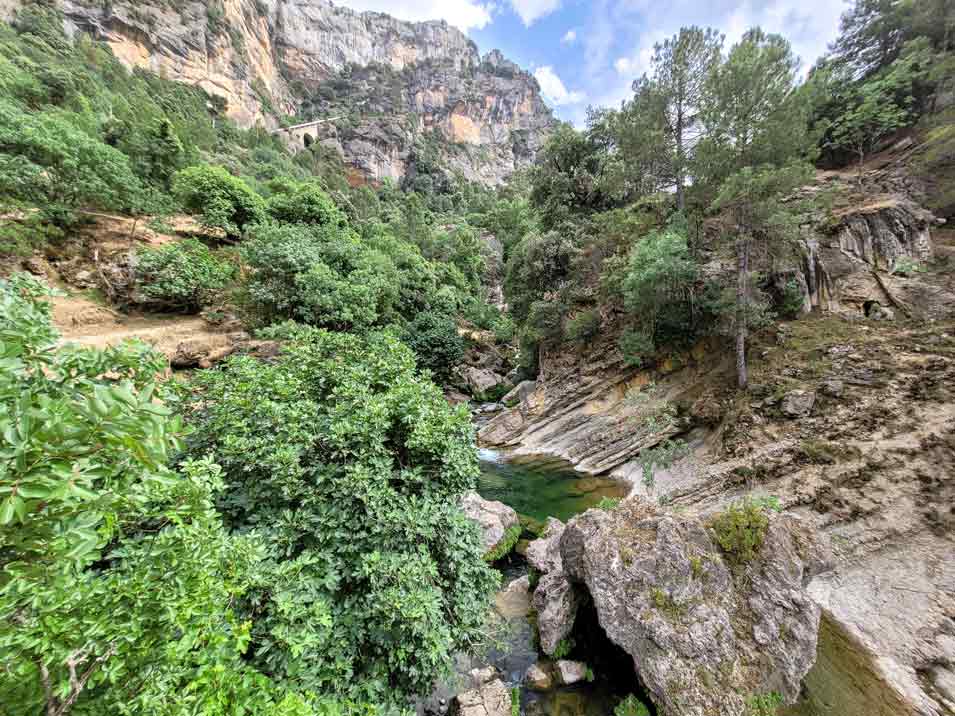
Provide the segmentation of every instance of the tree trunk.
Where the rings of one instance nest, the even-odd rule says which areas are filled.
[[[748,386],[748,373],[746,361],[746,323],[748,303],[748,282],[749,242],[747,238],[739,238],[736,245],[737,255],[737,269],[738,273],[736,295],[736,364],[739,388],[745,390]]]
[[[684,166],[685,156],[683,142],[683,112],[682,105],[678,111],[675,136],[677,154],[676,167],[676,194],[678,211],[684,212],[685,208],[684,181]]]

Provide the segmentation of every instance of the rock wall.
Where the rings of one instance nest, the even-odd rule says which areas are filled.
[[[339,151],[346,163],[354,168],[356,180],[400,179],[414,168],[416,143],[424,133],[434,133],[443,163],[475,180],[494,183],[531,161],[555,122],[534,78],[493,50],[482,58],[471,39],[445,22],[408,23],[380,13],[358,13],[323,0],[224,0],[218,5],[201,0],[183,0],[174,7],[160,0],[58,0],[70,32],[85,32],[108,43],[126,66],[145,68],[170,79],[196,85],[226,100],[228,115],[244,128],[260,123],[275,130],[281,117],[305,111],[309,117],[335,119],[314,135]],[[24,0],[0,0],[0,17],[7,16]],[[376,71],[388,73],[388,82],[382,85]],[[299,140],[289,145],[301,150]]]
[[[632,492],[665,505],[681,517],[706,517],[749,494],[776,496],[785,511],[804,520],[811,530],[832,539],[834,568],[813,578],[806,590],[823,614],[819,659],[804,679],[804,699],[786,713],[791,716],[949,715],[955,713],[955,492],[955,277],[941,262],[927,262],[934,252],[948,257],[947,246],[932,246],[935,220],[907,194],[875,194],[834,211],[829,225],[806,236],[808,260],[791,273],[805,281],[807,302],[814,310],[801,319],[753,337],[750,356],[751,391],[743,396],[734,389],[731,347],[715,343],[638,370],[627,367],[608,336],[589,347],[545,352],[539,382],[520,404],[490,421],[478,434],[485,444],[568,459],[586,472],[611,474],[632,481]],[[640,454],[674,435],[686,441],[690,455],[666,469],[655,469],[652,483],[644,482]],[[552,616],[571,613],[572,602],[559,587]],[[674,419],[658,419],[661,402],[678,407]],[[919,268],[904,275],[889,271],[902,265],[901,256]],[[869,301],[881,304],[880,321],[864,312]],[[542,628],[561,635],[561,625],[543,621]]]
[[[820,609],[808,596],[806,585],[828,563],[827,547],[803,520],[783,514],[770,518],[758,556],[744,564],[730,564],[712,538],[705,523],[696,517],[668,514],[640,498],[631,498],[612,510],[590,510],[564,525],[549,524],[546,536],[528,547],[528,559],[543,573],[534,595],[544,651],[556,633],[569,634],[577,611],[563,608],[568,599],[564,591],[586,592],[596,608],[599,622],[608,637],[632,658],[635,671],[660,711],[676,716],[740,716],[751,713],[751,699],[774,693],[792,705],[800,695],[802,679],[815,661]],[[557,559],[535,560],[541,554],[554,554]],[[549,585],[563,583],[565,589],[555,592]]]

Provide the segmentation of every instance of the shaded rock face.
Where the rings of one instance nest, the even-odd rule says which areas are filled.
[[[591,510],[569,522],[559,536],[560,563],[549,562],[565,579],[589,592],[605,634],[631,656],[636,670],[658,707],[668,714],[694,716],[714,714],[737,716],[747,713],[747,701],[753,696],[777,691],[789,704],[797,700],[802,680],[815,661],[820,611],[805,589],[811,579],[827,564],[828,550],[801,519],[781,514],[771,518],[760,553],[750,563],[731,568],[700,518],[667,515],[643,500],[630,498],[613,511]],[[551,572],[541,579],[539,587],[556,574]]]
[[[475,492],[468,492],[461,498],[461,506],[465,515],[478,524],[482,531],[484,551],[488,553],[501,543],[508,531],[519,526],[519,519],[517,513],[510,507],[500,502],[485,500]]]
[[[329,119],[313,129],[282,133],[294,150],[304,149],[305,141],[321,141],[341,153],[356,182],[403,177],[415,168],[416,141],[424,133],[436,132],[442,163],[474,180],[496,184],[516,169],[529,164],[556,122],[541,98],[537,80],[494,51],[482,58],[472,40],[445,22],[408,23],[380,13],[358,13],[323,0],[225,0],[221,17],[215,17],[204,0],[184,0],[174,9],[159,0],[116,0],[107,4],[90,0],[58,0],[70,32],[82,31],[108,43],[124,65],[148,69],[167,78],[196,85],[226,101],[228,115],[246,128],[259,123],[276,129],[279,116],[305,112],[308,117]],[[25,0],[0,0],[0,14],[9,14]],[[273,111],[263,108],[263,97],[271,103]]]

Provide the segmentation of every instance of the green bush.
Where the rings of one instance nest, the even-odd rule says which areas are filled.
[[[325,711],[314,698],[287,692],[243,660],[251,625],[236,616],[234,609],[265,555],[254,536],[228,536],[212,503],[223,486],[220,467],[207,460],[182,463],[176,471],[167,466],[170,456],[181,449],[182,424],[167,408],[171,397],[155,379],[166,359],[141,343],[102,350],[59,347],[41,284],[18,275],[0,283],[0,517],[0,541],[3,545],[3,588],[0,592],[0,613],[11,617],[0,634],[0,700],[18,714],[59,713],[101,714],[160,713],[175,716],[246,713],[303,716]]]
[[[614,716],[650,716],[650,712],[646,705],[635,696],[631,694],[621,701],[614,709]]]
[[[184,241],[166,244],[155,248],[144,248],[137,252],[135,267],[136,280],[140,291],[150,303],[165,309],[196,313],[235,278],[237,268],[229,262],[218,259],[204,244],[193,238]]]
[[[748,701],[748,712],[747,716],[775,716],[778,712],[779,707],[783,705],[784,701],[781,695],[776,692],[772,692],[765,694],[752,696]]]
[[[372,249],[349,229],[333,225],[285,225],[264,224],[252,227],[241,251],[249,269],[246,285],[251,309],[263,324],[291,318],[306,324],[340,330],[362,331],[396,318],[395,306],[400,299],[401,282],[398,269],[390,257]]]
[[[429,369],[439,376],[447,376],[452,368],[463,360],[465,349],[465,342],[458,332],[455,320],[447,314],[426,311],[415,316],[405,329],[404,342],[418,355],[418,363],[420,367]]]
[[[362,337],[303,328],[276,362],[264,363],[248,357],[234,357],[220,370],[197,374],[190,403],[194,428],[187,455],[209,455],[223,467],[226,486],[220,505],[229,527],[241,533],[254,530],[267,544],[269,557],[242,603],[241,612],[254,620],[248,657],[251,663],[288,684],[364,699],[378,699],[403,708],[412,695],[429,692],[435,680],[449,669],[452,655],[480,636],[497,577],[484,561],[479,530],[457,507],[460,494],[474,486],[479,471],[467,409],[449,407],[439,389],[416,372],[413,353],[390,333]]]
[[[239,238],[246,226],[263,221],[266,217],[264,200],[241,179],[232,175],[224,167],[202,165],[185,168],[174,176],[172,186],[173,193],[186,211],[197,216],[205,229],[221,229],[228,238]]]
[[[618,498],[613,498],[604,496],[606,497],[602,497],[595,507],[601,510],[612,510],[616,508],[619,504],[621,500]]]
[[[786,283],[778,299],[777,306],[777,310],[780,316],[787,319],[796,319],[802,314],[804,306],[804,298],[802,290],[798,282],[794,280],[791,280]]]
[[[323,189],[315,183],[294,183],[284,188],[285,190],[272,196],[267,203],[268,213],[277,221],[285,223],[296,223],[343,226],[346,222],[345,216]]]
[[[753,559],[761,548],[769,522],[765,507],[747,498],[741,502],[730,506],[713,520],[712,525],[717,542],[729,560],[737,564],[743,564]]]
[[[569,339],[586,343],[590,341],[598,334],[600,327],[600,317],[598,312],[594,310],[583,310],[567,321],[566,334]]]

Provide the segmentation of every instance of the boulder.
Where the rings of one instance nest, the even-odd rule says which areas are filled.
[[[826,380],[821,384],[820,388],[823,395],[833,398],[838,398],[842,396],[844,392],[845,385],[842,380],[832,378]]]
[[[530,689],[536,691],[547,691],[554,687],[554,680],[550,666],[545,662],[537,662],[528,668],[525,674],[524,681],[525,686]]]
[[[511,716],[511,693],[492,666],[485,669],[473,670],[470,675],[472,683],[472,688],[459,694],[453,699],[450,710],[451,714],[457,716]]]
[[[810,391],[796,390],[788,392],[784,395],[781,401],[780,408],[784,415],[791,418],[796,418],[808,416],[811,412],[815,403],[815,393]]]
[[[556,663],[556,670],[560,683],[564,685],[572,685],[587,680],[588,668],[585,663],[579,661],[565,660],[558,660]]]
[[[528,545],[525,556],[529,564],[542,575],[539,580],[533,596],[533,605],[537,614],[540,645],[545,654],[552,655],[562,640],[569,636],[572,630],[580,600],[575,588],[563,573],[560,549],[560,541],[566,526],[556,518],[549,518],[541,538],[533,541]]]
[[[500,401],[506,405],[522,402],[532,393],[536,390],[537,386],[536,381],[527,380],[519,383],[508,392]]]
[[[552,517],[548,519],[540,538],[533,541],[528,545],[525,556],[529,564],[540,573],[544,574],[561,570],[560,542],[565,526],[561,521]]]
[[[879,303],[873,303],[870,307],[867,314],[869,318],[874,320],[889,321],[895,320],[895,314],[892,308],[884,306]]]
[[[536,612],[541,650],[549,656],[553,656],[561,641],[571,634],[580,602],[580,597],[575,586],[559,571],[544,574],[540,579],[533,595],[533,605]]]
[[[527,616],[531,610],[531,596],[528,576],[524,576],[510,582],[506,588],[497,593],[495,600],[495,605],[498,613],[506,619],[522,618]]]
[[[759,553],[747,564],[732,564],[725,559],[703,521],[698,517],[668,514],[646,501],[630,499],[613,511],[591,510],[570,521],[561,537],[560,546],[564,577],[588,589],[605,634],[631,657],[657,708],[673,716],[741,716],[747,712],[747,699],[750,694],[777,692],[790,705],[799,697],[801,681],[815,661],[820,609],[806,592],[807,583],[827,565],[827,547],[804,521],[789,515],[771,515]]]
[[[502,544],[505,538],[512,536],[514,531],[520,529],[519,517],[513,509],[501,502],[485,500],[472,490],[461,498],[461,507],[466,516],[476,522],[481,528],[485,553],[490,552]]]
[[[471,366],[463,366],[456,369],[459,375],[469,390],[474,395],[482,395],[504,383],[506,379],[504,377],[490,369]]]

